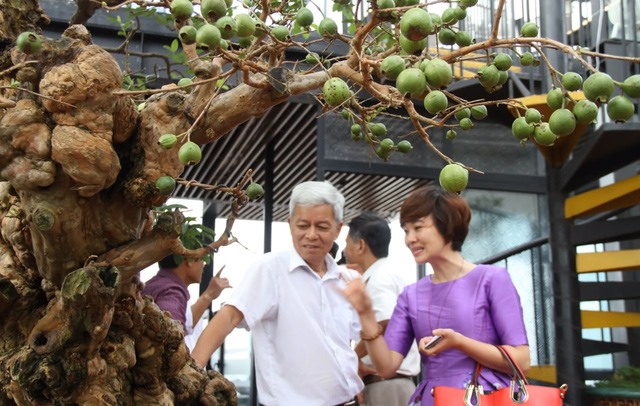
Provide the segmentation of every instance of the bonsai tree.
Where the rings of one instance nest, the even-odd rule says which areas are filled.
[[[450,139],[486,116],[488,104],[509,105],[520,117],[513,122],[514,142],[535,142],[546,146],[574,131],[576,122],[592,122],[599,107],[606,103],[610,118],[622,122],[633,115],[632,99],[640,96],[637,75],[619,84],[589,65],[583,56],[590,53],[538,35],[538,26],[528,22],[517,38],[499,39],[497,35],[505,0],[498,0],[491,38],[476,42],[456,24],[478,0],[442,1],[451,5],[440,15],[414,0],[374,0],[365,3],[366,16],[355,15],[356,4],[340,0],[335,6],[349,22],[351,34],[340,34],[331,18],[314,21],[312,3],[244,0],[240,14],[226,0],[137,0],[77,1],[72,23],[59,38],[45,38],[40,28],[49,21],[36,0],[0,1],[0,225],[0,405],[236,405],[235,387],[218,373],[201,371],[189,357],[181,327],[140,294],[138,272],[171,253],[187,258],[201,258],[231,242],[232,215],[224,232],[213,241],[185,247],[180,238],[186,221],[180,210],[156,210],[169,198],[185,166],[199,164],[201,146],[223,137],[237,126],[296,95],[312,92],[329,113],[338,113],[352,120],[351,137],[375,150],[381,160],[393,159],[394,153],[410,153],[412,146],[407,140],[394,144],[385,127],[371,120],[389,109],[401,109],[419,136],[444,162],[440,180],[445,189],[458,193],[466,187],[469,168],[448,158],[431,143],[429,133],[433,128],[446,128]],[[127,78],[111,53],[94,44],[85,24],[99,7],[113,10],[136,4],[137,18],[151,18],[158,8],[168,9],[191,79],[157,89],[123,90]],[[475,78],[490,93],[505,83],[511,64],[546,64],[555,85],[547,100],[555,112],[543,123],[540,113],[514,100],[464,100],[446,90],[453,80],[451,64],[477,52],[486,56]],[[234,214],[248,201],[265,193],[248,171],[244,178],[223,180],[234,187],[191,184],[233,194]],[[559,49],[582,63],[592,73],[583,84],[581,75],[557,71],[543,55],[546,48]],[[350,51],[329,60],[308,50],[311,43],[344,42]],[[304,64],[287,60],[284,53],[293,46],[308,52]],[[426,48],[427,36],[455,48],[451,53]],[[584,90],[585,100],[576,101],[568,91]],[[359,102],[360,94],[375,98],[375,103]],[[512,49],[519,56],[516,62],[505,50]],[[616,85],[625,93],[613,97]]]

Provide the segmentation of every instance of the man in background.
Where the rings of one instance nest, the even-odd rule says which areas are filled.
[[[344,251],[347,267],[359,271],[365,283],[367,292],[371,298],[376,319],[384,331],[397,302],[397,298],[407,284],[401,276],[393,271],[393,266],[387,262],[391,233],[387,220],[375,214],[362,214],[352,219],[349,225],[349,230]],[[356,347],[356,352],[360,360],[359,373],[365,385],[363,396],[365,406],[406,406],[415,391],[416,387],[413,379],[420,371],[420,359],[418,350],[415,342],[394,377],[387,379],[383,379],[378,376],[368,356],[362,340]]]

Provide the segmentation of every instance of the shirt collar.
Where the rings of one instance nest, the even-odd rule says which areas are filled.
[[[289,272],[291,272],[298,268],[302,268],[312,272],[317,275],[317,273],[310,268],[310,267],[298,253],[293,247],[291,250],[289,265]],[[335,259],[328,254],[325,254],[325,263],[327,267],[327,271],[325,275],[324,274],[324,279],[339,279],[339,269]]]
[[[382,269],[386,267],[387,260],[386,256],[385,258],[380,258],[375,262],[364,272],[363,277],[365,283],[373,276]]]

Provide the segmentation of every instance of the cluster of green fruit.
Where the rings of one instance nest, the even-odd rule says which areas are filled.
[[[554,144],[558,137],[566,136],[573,133],[578,123],[587,124],[594,122],[597,118],[600,106],[606,103],[606,113],[611,120],[620,123],[627,121],[634,115],[635,107],[631,98],[640,99],[640,75],[631,76],[621,83],[615,81],[606,73],[598,72],[591,75],[583,82],[582,76],[574,72],[567,72],[561,78],[562,88],[556,87],[547,94],[547,105],[554,110],[547,122],[543,122],[540,112],[533,108],[529,108],[525,111],[525,115],[517,118],[512,125],[512,134],[522,142],[532,137],[539,144],[549,146]],[[568,91],[577,91],[582,89],[585,99],[576,102],[569,96]],[[621,89],[622,94],[613,96],[616,85]]]
[[[178,151],[178,158],[183,165],[194,165],[200,162],[202,156],[202,152],[200,146],[192,141],[188,140],[181,145]],[[156,188],[159,194],[168,195],[174,191],[176,184],[175,179],[170,176],[162,176],[156,180]],[[178,143],[178,136],[168,133],[159,137],[157,143],[164,149],[171,149]]]

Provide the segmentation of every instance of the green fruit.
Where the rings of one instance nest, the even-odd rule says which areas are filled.
[[[378,137],[382,137],[386,135],[387,133],[387,129],[385,124],[383,123],[370,123],[369,122],[368,127],[373,136]]]
[[[424,73],[426,77],[428,83],[433,87],[437,89],[443,88],[449,85],[452,81],[452,77],[453,77],[450,65],[442,59],[435,58],[427,61],[424,66]]]
[[[572,72],[566,72],[562,77],[562,84],[564,88],[568,91],[576,91],[580,89],[582,85],[583,81],[582,77],[578,73]]]
[[[405,69],[405,62],[403,58],[398,55],[391,55],[384,58],[380,66],[382,74],[389,80],[395,81],[400,73]]]
[[[427,11],[421,8],[412,8],[405,12],[400,21],[400,29],[403,36],[412,41],[419,41],[427,37],[434,29],[432,24],[431,17]]]
[[[201,14],[208,22],[213,23],[217,21],[220,18],[226,15],[227,11],[227,7],[224,0],[201,0]]]
[[[576,124],[576,119],[572,112],[566,108],[562,108],[557,110],[552,113],[549,119],[549,127],[552,132],[558,136],[566,136],[570,134],[575,130]]]
[[[379,0],[377,1],[378,11],[378,16],[383,18],[387,18],[390,17],[390,11],[382,11],[387,9],[391,9],[395,7],[395,3],[394,0]]]
[[[497,88],[500,87],[505,84],[508,79],[509,76],[507,71],[499,71],[499,78],[498,82],[495,87]]]
[[[193,80],[189,78],[182,78],[178,81],[177,85],[180,86],[184,86],[189,85],[193,83]],[[187,91],[191,91],[191,87],[188,87],[184,89]]]
[[[622,123],[626,121],[631,118],[634,114],[634,105],[632,101],[625,96],[620,95],[612,98],[607,104],[607,113],[609,117],[617,123]]]
[[[468,46],[472,43],[472,39],[470,34],[466,31],[458,31],[455,35],[455,43],[460,47],[464,47]]]
[[[409,96],[413,98],[418,98],[426,91],[426,78],[422,70],[415,68],[408,68],[401,72],[396,80],[396,87],[402,96]]]
[[[173,134],[164,134],[158,138],[158,143],[163,149],[170,149],[176,145],[177,141],[177,136]]]
[[[480,105],[478,106],[474,106],[470,108],[471,112],[471,115],[474,119],[481,120],[487,117],[488,113],[487,108],[485,105]]]
[[[465,7],[471,7],[477,4],[478,0],[460,0],[460,6]]]
[[[428,93],[424,100],[424,104],[425,108],[429,113],[434,115],[439,113],[444,110],[448,107],[448,100],[445,94],[440,91],[435,90]]]
[[[254,34],[255,30],[255,21],[250,15],[246,14],[239,14],[235,16],[236,28],[236,34],[240,37],[249,37]]]
[[[614,90],[614,83],[612,78],[607,74],[599,72],[590,76],[584,81],[583,90],[585,96],[589,101],[606,103],[612,95]]]
[[[395,145],[394,144],[393,140],[389,138],[384,138],[386,139],[381,140],[379,144],[379,147],[384,151],[389,151],[393,149]]]
[[[170,176],[162,176],[156,180],[155,185],[158,193],[162,195],[170,195],[175,189],[176,183],[175,179]]]
[[[251,46],[251,39],[246,37],[239,37],[238,40],[238,45],[243,48],[247,48]]]
[[[317,53],[313,52],[311,53],[306,55],[305,60],[308,64],[314,65],[320,63],[320,57]]]
[[[563,107],[563,104],[564,98],[562,90],[559,88],[555,88],[548,92],[546,99],[547,103],[549,107],[555,110]]]
[[[397,150],[402,153],[409,153],[413,148],[410,142],[406,140],[401,140],[397,145]]]
[[[451,129],[446,132],[446,138],[450,140],[454,140],[457,136],[457,132]]]
[[[184,25],[186,26],[181,27],[179,31],[179,38],[182,43],[186,45],[190,45],[196,43],[197,30],[194,26],[188,25]]]
[[[541,114],[538,109],[532,108],[528,108],[525,113],[525,118],[527,123],[537,123],[541,122]]]
[[[455,163],[444,166],[439,175],[440,186],[447,191],[453,193],[458,193],[462,191],[467,187],[468,181],[468,170],[460,165]]]
[[[272,27],[271,32],[274,37],[280,41],[285,42],[289,40],[290,40],[290,32],[288,28],[284,26],[278,25]]]
[[[39,35],[33,32],[27,31],[22,33],[16,38],[16,43],[18,47],[23,53],[27,54],[31,54],[35,53],[39,51],[41,47],[41,40]]]
[[[460,129],[461,129],[464,131],[472,129],[475,126],[473,122],[470,118],[464,118],[460,120],[459,125]]]
[[[494,63],[497,69],[501,71],[506,71],[510,69],[512,65],[512,59],[510,55],[506,53],[500,53],[496,55],[494,59]]]
[[[182,22],[190,18],[193,11],[193,5],[190,0],[173,0],[170,5],[170,11],[172,15],[176,21]]]
[[[198,29],[196,37],[196,41],[197,45],[207,51],[215,51],[220,44],[221,38],[221,34],[219,30],[215,25],[211,24],[205,24]]]
[[[427,39],[425,38],[421,40],[417,41],[412,41],[408,39],[402,35],[399,36],[399,41],[401,49],[406,53],[412,55],[420,55],[426,47],[427,43]]]
[[[523,66],[531,66],[534,61],[534,56],[529,52],[524,52],[520,57],[520,64]]]
[[[345,109],[341,111],[341,115],[343,119],[348,120],[351,118],[351,113],[347,110]]]
[[[191,141],[186,141],[180,148],[178,152],[178,157],[182,164],[187,165],[194,165],[199,163],[202,157],[202,152],[199,146],[195,143]]]
[[[538,27],[535,23],[529,22],[524,24],[521,30],[521,35],[524,37],[537,37],[538,33]]]
[[[262,186],[260,184],[256,183],[252,183],[250,184],[249,184],[246,190],[246,194],[247,196],[250,200],[254,200],[258,199],[264,195],[264,190]]]
[[[573,113],[575,116],[577,121],[581,123],[589,123],[593,122],[597,118],[599,110],[598,106],[594,103],[588,100],[579,100],[573,108]]]
[[[465,19],[467,15],[467,13],[465,9],[461,7],[457,7],[453,9],[454,11],[453,13],[455,18],[459,21]]]
[[[313,22],[313,14],[311,10],[305,7],[299,9],[296,17],[296,21],[298,25],[305,28],[310,26]]]
[[[435,27],[440,27],[442,24],[442,22],[441,18],[439,14],[433,13],[430,12],[429,14],[431,18],[432,23],[434,26],[434,32],[433,30],[430,34],[434,33],[435,31]]]
[[[456,36],[455,32],[452,29],[448,28],[441,28],[438,34],[438,38],[441,43],[445,45],[451,45],[455,44],[455,40]]]
[[[525,117],[516,118],[512,124],[511,130],[513,135],[520,140],[525,140],[529,138],[534,134],[535,128],[534,126],[526,121]]]
[[[495,65],[483,65],[478,71],[477,76],[480,83],[483,87],[487,88],[491,88],[497,85],[500,79],[499,72]]]
[[[331,37],[337,34],[337,25],[335,21],[328,17],[324,17],[321,21],[318,26],[317,30],[320,35],[324,37]]]
[[[228,50],[228,42],[224,39],[222,39],[220,43],[220,48],[223,50]]]
[[[353,124],[350,129],[351,133],[351,134],[360,135],[362,131],[361,126],[358,124]]]
[[[454,115],[455,118],[459,121],[465,118],[470,118],[471,114],[471,112],[469,108],[463,108],[465,109],[458,110]]]
[[[622,89],[626,95],[632,98],[640,98],[640,75],[636,74],[631,76],[624,81],[622,85]]]
[[[555,140],[557,139],[557,135],[552,132],[549,127],[548,123],[543,122],[535,128],[534,135],[534,139],[538,144],[546,146],[550,146],[554,144]]]
[[[351,138],[352,140],[357,142],[358,141],[363,138],[362,137],[361,134],[357,134],[351,133]]]
[[[455,8],[448,8],[443,11],[441,18],[442,23],[446,25],[452,25],[457,24],[458,20],[455,15]]]
[[[378,146],[375,151],[377,156],[385,161],[385,162],[389,160],[390,150],[386,150],[379,146]]]
[[[326,103],[334,107],[340,105],[348,100],[351,95],[349,87],[342,79],[334,77],[326,81],[323,87],[323,96]]]
[[[237,28],[235,20],[231,16],[226,16],[218,19],[215,24],[219,30],[223,39],[229,39],[235,36],[237,32]]]

